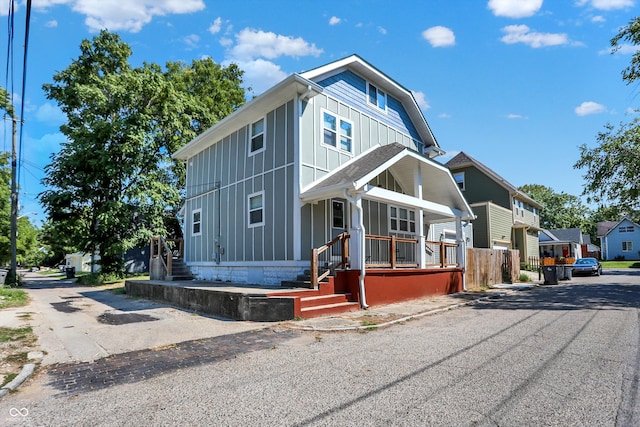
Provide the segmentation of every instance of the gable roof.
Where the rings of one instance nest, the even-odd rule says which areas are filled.
[[[277,84],[250,101],[206,130],[173,154],[174,158],[185,160],[214,144],[238,128],[242,123],[247,124],[252,123],[264,116],[265,112],[269,111],[298,96],[303,96],[307,99],[323,92],[323,88],[315,83],[296,74],[292,74]]]
[[[418,132],[425,145],[425,153],[431,157],[444,154],[444,151],[441,149],[411,91],[407,89],[375,67],[356,54],[349,56],[313,69],[300,73],[302,77],[315,82],[319,82],[331,76],[348,69],[363,77],[364,79],[373,83],[381,89],[401,102]]]
[[[629,222],[634,226],[640,228],[640,224],[635,223],[627,217],[625,217],[620,220],[616,222],[612,221],[605,221],[597,223],[597,237],[604,237],[609,234],[613,231],[616,230],[619,225],[625,221]],[[601,235],[601,231],[603,232]]]
[[[251,123],[263,116],[265,112],[275,108],[287,101],[299,96],[309,99],[325,91],[317,82],[347,69],[376,84],[401,102],[425,145],[425,154],[431,157],[444,154],[436,140],[428,124],[411,91],[405,88],[356,54],[301,73],[293,73],[234,112],[221,120],[174,153],[173,157],[185,160],[214,144],[242,125]]]
[[[580,228],[570,228],[568,229],[555,229],[549,230],[558,240],[568,242],[572,242],[582,244],[583,242],[582,232],[581,232]]]
[[[445,164],[446,167],[453,171],[467,167],[475,167],[478,169],[507,191],[508,191],[510,195],[522,199],[531,205],[539,209],[544,207],[525,193],[519,190],[495,172],[483,164],[464,152],[460,152],[446,163]]]
[[[437,220],[452,219],[451,209],[457,210],[463,220],[470,220],[475,218],[472,210],[464,198],[448,170],[441,165],[427,158],[423,155],[409,148],[398,143],[394,143],[386,145],[374,147],[351,160],[322,178],[319,179],[303,190],[300,197],[304,202],[311,202],[336,197],[343,197],[343,191],[363,191],[372,196],[384,192],[389,196],[389,191],[370,187],[367,183],[388,169],[402,188],[413,188],[416,171],[419,167],[423,178],[423,201],[407,200],[410,196],[394,193],[393,197],[405,200],[410,204],[423,203],[425,209],[433,208],[430,219]]]

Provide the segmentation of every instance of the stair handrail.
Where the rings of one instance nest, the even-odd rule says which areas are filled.
[[[150,256],[151,260],[158,258],[161,262],[167,276],[172,276],[173,258],[175,256],[179,258],[183,257],[183,239],[170,239],[168,240],[161,236],[151,237],[151,245]],[[169,242],[176,244],[177,242],[177,253],[170,247]]]
[[[343,232],[329,242],[318,248],[313,248],[311,252],[310,280],[313,287],[316,288],[319,286],[319,282],[329,275],[330,275],[332,269],[328,269],[323,273],[319,275],[319,255],[320,255],[330,249],[335,245],[339,243],[342,245],[341,250],[341,261],[334,266],[334,268],[343,268],[347,267],[349,258],[348,247],[348,242],[349,236],[348,232]]]

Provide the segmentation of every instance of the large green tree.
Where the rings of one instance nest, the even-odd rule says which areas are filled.
[[[550,229],[581,228],[583,232],[589,232],[584,228],[590,229],[589,222],[590,211],[588,207],[583,204],[579,197],[562,192],[558,193],[549,187],[537,184],[529,184],[519,187],[519,190],[525,193],[543,206],[540,215],[540,228]]]
[[[54,82],[43,86],[48,98],[56,101],[68,119],[60,129],[67,138],[59,152],[53,155],[43,182],[49,188],[39,195],[57,234],[68,239],[69,245],[83,251],[100,254],[101,272],[121,274],[123,265],[122,256],[126,250],[148,240],[152,234],[165,234],[168,220],[181,204],[180,190],[184,183],[184,166],[171,158],[172,154],[190,140],[244,103],[245,93],[241,86],[243,73],[236,65],[222,66],[209,59],[195,60],[190,64],[168,63],[165,70],[153,63],[133,68],[130,63],[131,49],[117,34],[103,31],[91,40],[83,40],[80,46],[81,54],[70,66],[53,77]]]
[[[591,148],[584,144],[580,146],[580,159],[575,163],[574,168],[585,170],[584,176],[584,190],[583,194],[587,196],[589,201],[601,206],[613,206],[623,215],[631,215],[635,212],[640,211],[640,171],[640,117],[628,123],[621,123],[616,127],[608,123],[603,131],[598,133],[597,138],[598,146]],[[621,48],[625,42],[636,46],[640,46],[640,17],[636,17],[610,41],[614,52]],[[640,49],[632,55],[631,63],[622,73],[623,80],[628,84],[634,83],[640,79]]]

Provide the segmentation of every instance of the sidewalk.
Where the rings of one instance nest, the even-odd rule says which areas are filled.
[[[507,284],[499,285],[485,291],[473,292],[463,292],[455,294],[435,296],[380,306],[371,307],[365,310],[361,310],[329,316],[284,322],[280,323],[287,328],[304,331],[331,332],[366,330],[385,327],[412,319],[439,313],[467,305],[475,304],[495,298],[499,298],[511,293],[532,288],[538,285],[534,283]]]

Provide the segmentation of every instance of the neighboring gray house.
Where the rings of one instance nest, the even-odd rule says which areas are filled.
[[[623,259],[628,260],[636,260],[640,259],[640,225],[632,221],[628,217],[617,222],[609,221],[603,222],[599,222],[597,226],[598,236],[600,240],[602,257],[605,260]]]
[[[473,245],[477,248],[504,249],[515,249],[519,250],[522,263],[528,263],[530,258],[538,259],[539,253],[538,233],[540,229],[540,215],[541,205],[511,184],[491,169],[464,152],[460,152],[445,164],[451,171],[465,198],[472,208],[476,218],[473,222]]]
[[[176,153],[175,158],[186,161],[186,183],[184,259],[196,278],[274,285],[293,278],[309,268],[311,249],[320,247],[342,233],[349,232],[350,268],[363,270],[369,255],[364,236],[413,236],[418,242],[415,258],[418,268],[426,266],[424,243],[429,226],[443,222],[454,222],[457,241],[462,241],[462,222],[472,219],[473,214],[447,168],[432,160],[441,150],[411,92],[358,56],[354,55],[306,72],[291,75],[206,131]]]
[[[540,257],[565,258],[571,257],[574,258],[582,258],[582,245],[588,244],[586,238],[590,236],[584,236],[579,228],[571,228],[567,229],[556,229],[546,230],[544,229],[539,232]]]

